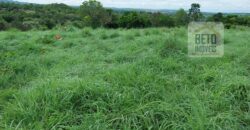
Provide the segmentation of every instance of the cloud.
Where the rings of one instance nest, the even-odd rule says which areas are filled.
[[[202,11],[217,12],[241,12],[250,13],[250,1],[248,0],[98,0],[106,7],[130,8],[134,8],[155,9],[177,9],[181,8],[188,9],[192,3],[200,3],[202,7]],[[79,5],[85,0],[18,0],[27,2],[44,4],[53,3],[64,3],[70,5]]]

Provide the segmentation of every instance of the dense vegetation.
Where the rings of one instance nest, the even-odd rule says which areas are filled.
[[[35,31],[21,32],[14,30],[0,32],[0,92],[0,129],[83,129],[163,129],[194,129],[198,130],[227,129],[250,130],[250,124],[250,54],[249,50],[250,46],[250,28],[228,29],[225,33],[225,56],[221,58],[187,58],[187,33],[185,28],[162,28],[140,29],[92,29],[88,28],[82,29],[58,29],[47,31]],[[56,39],[57,34],[62,36]]]
[[[6,30],[12,28],[16,28],[24,31],[34,29],[43,30],[50,29],[62,26],[74,26],[80,28],[88,26],[95,28],[97,27],[116,28],[130,28],[153,27],[170,27],[181,26],[185,25],[191,21],[220,21],[225,23],[227,28],[229,28],[233,25],[239,25],[250,26],[250,16],[224,15],[220,13],[208,17],[204,16],[201,12],[201,6],[198,4],[193,4],[188,12],[187,12],[182,9],[178,10],[175,14],[171,14],[156,12],[157,13],[146,12],[142,12],[130,11],[124,12],[114,11],[110,9],[103,8],[102,4],[99,2],[94,0],[84,1],[80,8],[78,7],[72,7],[62,4],[52,4],[46,5],[26,4],[0,3],[0,30]]]
[[[16,28],[22,30],[39,29],[43,30],[44,29],[51,29],[58,25],[64,26],[65,25],[74,24],[72,25],[77,26],[79,25],[77,24],[82,22],[82,20],[78,14],[76,9],[63,4],[38,5],[28,4],[21,4],[5,3],[1,3],[0,6],[0,30],[4,30],[10,28]]]

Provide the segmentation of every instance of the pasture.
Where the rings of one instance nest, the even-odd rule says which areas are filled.
[[[191,130],[232,129],[245,130],[250,129],[250,31],[248,27],[225,30],[225,55],[221,58],[189,58],[187,54],[187,28],[170,28],[126,29],[94,29],[88,28],[82,29],[68,28],[45,31],[34,31],[22,32],[15,30],[0,32],[0,129],[88,129],[92,130],[97,129],[163,129],[187,129]]]

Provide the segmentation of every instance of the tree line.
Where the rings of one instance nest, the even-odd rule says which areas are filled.
[[[172,14],[157,12],[129,11],[123,12],[115,11],[111,9],[104,8],[101,3],[95,0],[84,1],[80,7],[74,7],[68,6],[64,4],[49,4],[47,5],[29,4],[0,3],[0,30],[7,30],[11,28],[16,28],[25,31],[33,29],[43,30],[52,29],[57,27],[66,26],[73,26],[78,28],[89,27],[98,28],[96,27],[115,28],[133,28],[156,27],[170,27],[183,26],[187,25],[190,21],[210,21],[223,22],[227,28],[236,25],[250,26],[250,16],[226,15],[218,13],[208,17],[203,15],[200,10],[201,6],[197,3],[192,4],[188,11],[181,9]]]

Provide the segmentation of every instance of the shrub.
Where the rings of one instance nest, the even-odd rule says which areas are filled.
[[[54,37],[50,35],[46,35],[42,36],[36,41],[39,42],[43,44],[51,44],[55,42]]]
[[[77,28],[76,27],[69,25],[71,26],[67,26],[64,28],[66,32],[73,32],[77,30]]]
[[[230,29],[232,25],[230,24],[226,24],[225,27],[226,29]]]
[[[92,28],[84,28],[82,32],[82,36],[84,37],[88,37],[92,36],[91,29]]]
[[[73,23],[72,21],[73,26],[77,27],[78,28],[83,28],[84,27],[84,23],[81,21],[74,21]]]
[[[151,34],[149,30],[145,30],[144,33],[144,35],[149,36]]]
[[[104,39],[108,39],[108,35],[104,32],[103,32],[100,37],[102,38],[100,39],[106,40]]]
[[[6,22],[2,19],[0,17],[0,31],[6,30],[8,27],[7,22]]]
[[[121,35],[117,32],[115,32],[111,34],[110,37],[111,38],[115,38],[120,36]]]
[[[120,27],[129,28],[136,28],[149,27],[151,24],[149,18],[145,16],[142,14],[140,14],[136,12],[127,12],[123,14],[119,20],[119,23]]]
[[[63,47],[64,49],[73,47],[74,45],[74,43],[72,42],[65,42],[63,45]]]
[[[31,29],[32,29],[32,24],[25,22],[24,23],[23,22],[19,28],[21,31],[27,31]]]
[[[168,55],[177,54],[175,53],[185,52],[184,46],[183,48],[182,45],[176,38],[168,38],[165,43],[164,43],[162,48],[160,52],[160,55],[163,57],[167,57]]]

